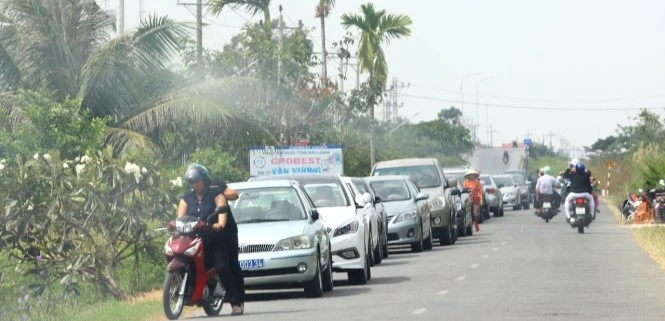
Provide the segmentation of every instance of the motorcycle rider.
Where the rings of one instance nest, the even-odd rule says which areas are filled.
[[[582,197],[586,199],[593,214],[592,215],[593,219],[595,219],[595,203],[592,194],[593,189],[592,188],[590,178],[590,172],[586,170],[585,164],[576,160],[574,160],[569,163],[568,169],[564,172],[562,176],[570,181],[571,185],[570,192],[566,197],[564,204],[565,207],[566,217],[569,220],[571,216],[570,209],[570,204],[573,199]]]
[[[507,164],[509,160],[509,155],[507,151],[504,151],[503,156],[503,162]]]
[[[465,180],[463,184],[464,188],[470,188],[469,198],[467,200],[469,206],[466,208],[471,210],[473,215],[474,225],[476,232],[480,231],[479,230],[480,207],[483,201],[482,199],[483,195],[482,190],[482,186],[479,179],[479,172],[471,169],[467,171],[464,175]]]
[[[538,179],[536,185],[536,198],[538,199],[539,207],[542,213],[542,206],[543,195],[547,195],[553,201],[554,188],[556,184],[556,179],[549,174],[549,167],[542,169],[540,173],[542,175]]]
[[[214,265],[223,284],[230,298],[232,309],[232,315],[239,315],[244,313],[244,280],[238,259],[238,228],[228,205],[226,194],[230,195],[228,199],[237,199],[237,193],[226,186],[223,182],[218,185],[212,185],[207,169],[203,166],[198,164],[192,164],[187,169],[184,176],[186,181],[191,185],[192,189],[181,198],[178,208],[177,214],[179,218],[187,215],[196,217],[205,220],[212,214],[219,214],[213,217],[212,232],[202,235],[205,251],[207,266]]]

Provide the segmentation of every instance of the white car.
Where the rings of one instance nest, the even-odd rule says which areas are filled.
[[[351,199],[355,200],[357,204],[362,204],[363,208],[359,208],[356,210],[362,212],[365,219],[366,226],[369,226],[371,245],[370,261],[371,265],[380,264],[383,257],[383,248],[380,225],[381,224],[380,215],[377,211],[374,205],[374,200],[369,193],[361,193],[355,185],[350,177],[343,177],[343,180],[351,194]]]
[[[348,272],[348,279],[350,284],[366,284],[371,277],[371,250],[370,230],[366,224],[364,212],[356,210],[365,207],[364,203],[359,203],[351,197],[351,193],[339,174],[303,174],[285,175],[262,176],[251,178],[250,181],[267,180],[279,180],[288,179],[297,181],[304,189],[316,208],[330,235],[333,258],[333,272]]]

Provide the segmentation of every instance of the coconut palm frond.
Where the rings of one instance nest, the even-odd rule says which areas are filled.
[[[106,144],[112,146],[117,153],[129,153],[135,151],[142,151],[154,156],[158,151],[158,147],[154,144],[150,138],[137,132],[123,128],[108,128],[105,138]]]

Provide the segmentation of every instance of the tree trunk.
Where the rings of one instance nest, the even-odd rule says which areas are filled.
[[[375,134],[375,127],[374,122],[375,112],[375,108],[373,104],[370,107],[370,158],[371,166],[369,167],[373,168],[375,163],[375,148],[374,144]]]
[[[322,72],[321,79],[322,87],[326,87],[328,79],[327,72],[327,53],[326,49],[325,26],[325,15],[322,15],[320,19],[321,21],[321,34],[322,42],[321,40],[322,46]]]
[[[106,267],[106,273],[101,277],[103,278],[100,283],[102,283],[104,288],[117,300],[124,300],[128,298],[124,291],[118,284],[115,279],[115,267],[110,265]]]
[[[272,34],[272,23],[269,8],[267,7],[263,9],[264,17],[264,30],[267,36],[268,42],[271,38]]]

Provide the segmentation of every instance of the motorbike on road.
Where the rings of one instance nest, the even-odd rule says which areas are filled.
[[[179,318],[185,306],[201,306],[208,316],[216,316],[221,312],[226,292],[215,268],[205,268],[204,244],[200,234],[208,232],[210,224],[191,216],[185,216],[169,222],[167,230],[172,234],[164,246],[164,251],[167,261],[167,272],[163,289],[163,306],[166,317],[170,320],[175,320]]]
[[[631,220],[642,200],[642,198],[637,195],[632,193],[628,193],[626,198],[620,208],[622,213],[622,218],[627,221]]]
[[[652,202],[654,210],[654,221],[658,223],[665,223],[665,180],[661,179],[659,183],[660,186],[657,188],[651,189],[648,194],[648,199]]]
[[[546,195],[540,194],[541,200],[541,211],[536,213],[536,215],[540,217],[548,223],[552,218],[558,214],[558,210],[553,204],[553,200],[551,195]]]
[[[588,227],[593,220],[592,211],[595,210],[590,208],[590,205],[586,199],[582,197],[578,197],[573,199],[570,203],[565,205],[571,207],[571,216],[568,221],[572,228],[577,228],[580,234],[584,233],[584,229]]]

